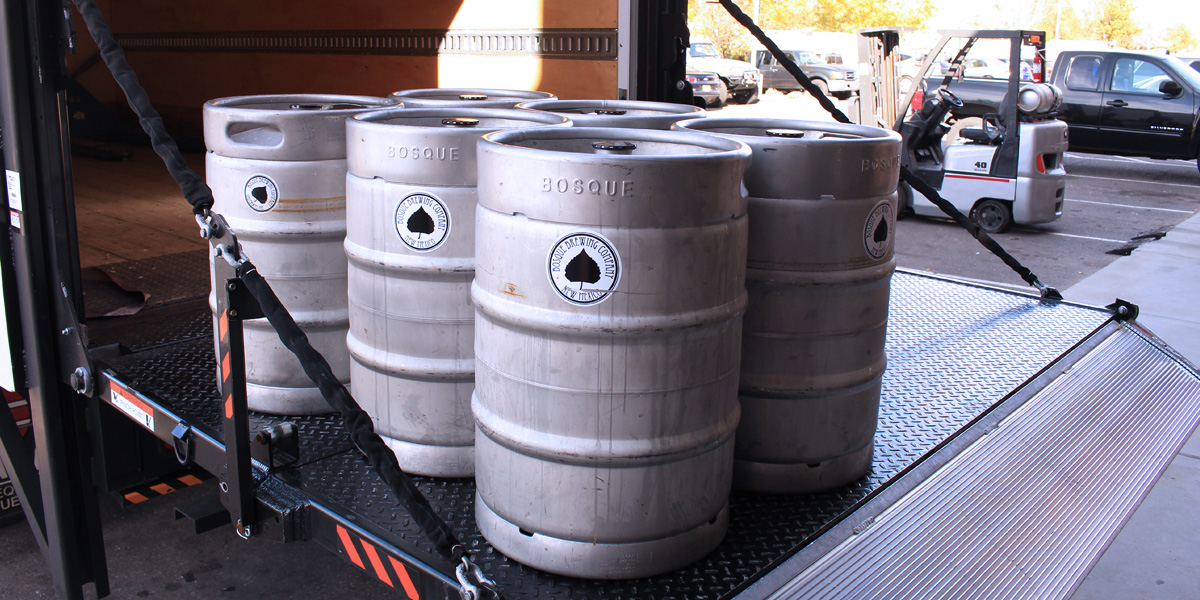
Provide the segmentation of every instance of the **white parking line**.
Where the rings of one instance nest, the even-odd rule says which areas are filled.
[[[1065,237],[1097,241],[1119,244],[1123,244],[1127,243],[1127,240],[1118,240],[1096,237],[1071,234],[1056,232],[1047,232],[1050,234]]]
[[[1194,211],[1175,209],[1152,207],[1147,207],[1114,203],[1092,201],[1069,198],[1065,200],[1069,202],[1093,204],[1123,208],[1135,209],[1188,214],[1194,214]]]
[[[1081,154],[1068,152],[1066,155],[1072,158],[1084,160],[1116,162],[1120,162],[1155,165],[1161,165],[1185,168],[1196,168],[1195,163],[1191,161],[1164,159],[1154,159],[1134,157],[1085,155]]]
[[[1112,181],[1116,181],[1154,185],[1159,185],[1183,187],[1194,189],[1200,188],[1200,186],[1193,184],[1188,184],[1164,182],[1142,180],[1138,180],[1122,178],[1103,177],[1088,175],[1083,175],[1067,173],[1067,177],[1094,179]]]

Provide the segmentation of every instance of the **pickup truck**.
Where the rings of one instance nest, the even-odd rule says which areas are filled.
[[[1200,117],[1200,73],[1173,56],[1124,50],[1062,52],[1056,60],[1051,82],[1061,90],[1063,98],[1057,117],[1069,125],[1069,151],[1089,153],[1130,155],[1164,159],[1198,159],[1200,151],[1198,124]],[[1006,89],[1003,81],[953,77],[948,88],[963,101],[963,107],[952,110],[952,118],[958,120],[997,112]],[[924,89],[933,90],[941,86],[944,76],[926,77]]]
[[[857,72],[853,69],[827,63],[815,54],[807,50],[784,50],[790,57],[824,94],[844,100],[858,92]],[[784,91],[803,91],[800,85],[768,51],[755,51],[755,64],[762,74],[764,89],[772,88]]]
[[[762,77],[760,71],[747,62],[732,59],[722,58],[713,43],[700,40],[692,40],[688,51],[687,66],[689,71],[717,73],[727,89],[730,100],[740,104],[752,104],[758,102],[761,89]]]

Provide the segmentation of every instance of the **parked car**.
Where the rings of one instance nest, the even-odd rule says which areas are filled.
[[[789,56],[823,93],[845,100],[858,92],[858,81],[857,72],[853,69],[827,63],[809,50],[784,50]],[[756,64],[763,76],[763,87],[786,91],[801,90],[799,83],[768,51],[756,51]]]
[[[722,58],[714,45],[706,41],[692,41],[688,52],[687,65],[689,70],[716,73],[724,83],[731,98],[735,103],[750,104],[758,102],[762,79],[761,73],[748,62],[731,59]]]
[[[1200,155],[1200,72],[1173,56],[1126,50],[1081,50],[1060,52],[1053,69],[1051,82],[1062,92],[1062,104],[1056,116],[1069,125],[1070,151],[1078,152],[1192,160]],[[982,117],[996,112],[1007,90],[1005,82],[954,78],[948,87],[964,104],[952,110],[952,118]],[[924,89],[934,90],[941,86],[944,76],[925,78]]]
[[[1200,57],[1177,57],[1178,59],[1198,71],[1200,71]]]
[[[968,58],[963,61],[964,76],[971,78],[1000,79],[1008,79],[1009,73],[1009,68],[1007,62],[994,58]]]
[[[688,70],[685,77],[692,87],[693,93],[697,100],[697,104],[703,108],[719,108],[725,106],[730,98],[727,87],[718,74],[710,72],[704,72]]]

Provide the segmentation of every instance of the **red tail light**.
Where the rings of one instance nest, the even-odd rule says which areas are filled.
[[[1046,173],[1046,167],[1043,155],[1037,155],[1036,164],[1037,168],[1040,173]]]

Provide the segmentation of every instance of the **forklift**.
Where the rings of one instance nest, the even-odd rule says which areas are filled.
[[[1051,222],[1062,216],[1066,173],[1061,160],[1068,146],[1067,125],[1054,117],[1061,100],[1061,92],[1044,82],[1044,60],[1036,60],[1033,82],[1022,82],[1021,46],[1033,46],[1036,57],[1044,57],[1045,34],[1038,31],[944,30],[941,40],[927,55],[914,85],[901,102],[894,127],[904,140],[901,164],[910,169],[986,232],[999,234],[1014,224],[1029,225]],[[1007,82],[964,80],[963,60],[979,39],[1008,40],[1010,73]],[[946,122],[953,108],[963,107],[963,100],[950,89],[953,82],[956,88],[998,102],[996,112],[985,115],[979,128],[961,128],[959,143],[944,143],[952,125]],[[955,39],[964,40],[938,88],[923,92],[921,86],[948,44]],[[900,183],[901,210],[924,216],[943,216],[942,210],[904,183]],[[905,120],[904,115],[914,96],[924,93],[924,98],[912,116]]]

